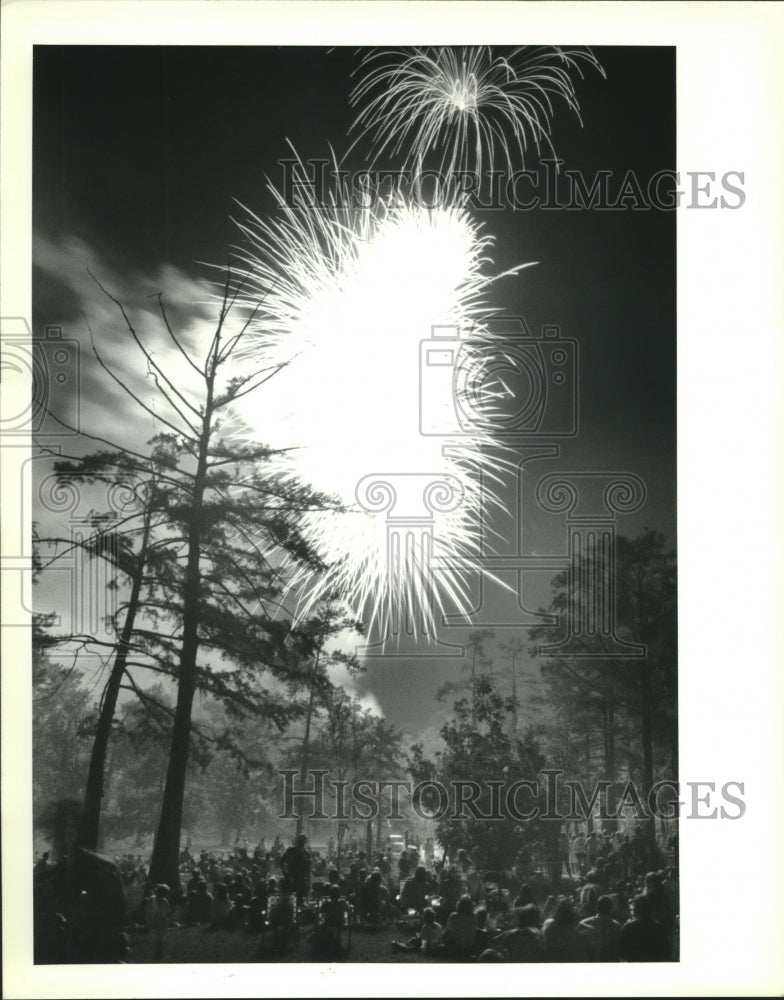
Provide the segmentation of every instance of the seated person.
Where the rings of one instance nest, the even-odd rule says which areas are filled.
[[[188,893],[186,909],[186,920],[197,924],[210,922],[213,897],[209,891],[206,879],[201,877],[194,890]]]
[[[193,892],[195,892],[201,879],[203,878],[203,874],[199,868],[194,868],[191,873],[191,876],[186,887],[186,895],[189,895]]]
[[[667,961],[671,956],[671,951],[665,928],[653,920],[651,916],[652,905],[649,896],[639,894],[633,900],[633,918],[624,924],[620,932],[619,945],[621,960],[625,962],[648,962]]]
[[[480,963],[504,963],[504,957],[498,950],[489,948],[482,951],[478,956],[476,960]]]
[[[420,913],[426,908],[429,891],[426,868],[418,865],[412,878],[406,880],[403,884],[400,896],[400,908],[405,913],[409,908]]]
[[[508,924],[511,917],[511,910],[508,891],[499,887],[488,890],[486,897],[486,905],[489,925],[499,930],[505,928]]]
[[[547,962],[584,962],[590,960],[588,945],[578,926],[578,918],[574,905],[570,899],[563,897],[556,902],[552,917],[545,921],[543,935]]]
[[[479,905],[475,907],[474,913],[476,920],[476,951],[480,953],[488,947],[491,938],[495,933],[495,929],[491,929],[488,925],[487,920],[487,908],[483,905]]]
[[[585,883],[582,887],[580,893],[580,900],[578,910],[578,914],[581,920],[595,916],[597,903],[599,895],[596,872],[592,870],[587,874]]]
[[[349,887],[344,877],[337,868],[331,868],[328,873],[327,878],[329,885],[336,885],[340,886],[343,895],[347,894],[349,890]]]
[[[442,938],[446,954],[456,959],[468,960],[474,952],[476,944],[476,920],[473,910],[473,904],[469,895],[462,895],[457,903],[455,911],[449,916]]]
[[[425,907],[422,914],[422,922],[418,933],[411,937],[405,944],[396,941],[392,941],[392,949],[396,952],[408,952],[421,951],[431,955],[440,949],[443,935],[443,926],[436,921],[435,911],[429,907]]]
[[[435,913],[432,908],[426,907],[423,911],[423,921],[419,935],[422,950],[428,954],[435,952],[440,948],[443,935],[443,927],[435,920]]]
[[[167,930],[171,922],[170,904],[168,899],[169,887],[163,883],[155,886],[153,895],[147,899],[145,913],[145,925],[151,933],[154,952],[154,961],[162,961],[164,942]]]
[[[388,894],[382,883],[382,877],[380,872],[372,872],[366,878],[357,895],[358,907],[361,919],[367,919],[373,921],[379,921],[385,918],[387,913]]]
[[[514,899],[513,908],[522,907],[531,904],[536,904],[536,898],[529,884],[522,884],[519,889],[515,901]]]
[[[499,934],[493,939],[492,947],[506,955],[510,962],[537,962],[544,959],[544,943],[538,926],[539,920],[539,913],[538,908],[533,902],[524,906],[515,908],[513,912],[514,927]]]
[[[620,940],[621,924],[613,918],[614,903],[611,897],[603,894],[598,900],[595,915],[580,921],[580,929],[584,934],[590,950],[590,956],[594,961],[613,962],[620,960]]]
[[[257,886],[249,903],[248,912],[247,927],[249,931],[255,931],[260,930],[266,914],[268,898],[268,892],[266,883],[262,880]]]
[[[249,904],[252,893],[252,889],[248,885],[241,873],[237,873],[234,877],[229,887],[229,893],[234,903],[235,907],[239,909],[246,908]]]
[[[234,905],[229,895],[228,888],[225,882],[218,882],[215,886],[215,893],[212,902],[211,911],[210,928],[215,929],[228,928],[233,924],[234,918],[233,914],[234,910]]]
[[[450,914],[456,907],[457,903],[463,894],[463,884],[457,871],[451,866],[445,866],[441,872],[439,882],[439,892],[442,899],[442,905],[446,914]]]

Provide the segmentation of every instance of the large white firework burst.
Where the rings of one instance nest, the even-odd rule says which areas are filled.
[[[563,102],[581,120],[574,79],[583,75],[583,67],[589,66],[605,74],[591,49],[533,46],[518,47],[506,55],[495,55],[490,47],[461,47],[415,48],[373,51],[364,57],[358,69],[360,77],[352,92],[350,101],[358,110],[353,128],[371,136],[370,155],[374,162],[383,154],[402,155],[404,170],[419,169],[429,153],[440,154],[440,171],[469,171],[481,177],[485,164],[495,165],[500,157],[511,174],[518,154],[521,167],[530,145],[540,154],[543,144],[552,151],[551,122],[557,102]]]
[[[258,310],[246,352],[254,367],[278,369],[247,416],[262,439],[285,450],[275,460],[279,475],[296,477],[337,498],[348,512],[310,511],[303,516],[301,528],[331,568],[321,579],[297,580],[305,606],[337,590],[356,614],[383,627],[402,604],[432,631],[434,614],[446,602],[463,610],[465,599],[459,573],[432,581],[428,553],[415,543],[409,552],[389,554],[383,487],[372,484],[362,497],[363,486],[375,476],[421,485],[428,477],[455,487],[461,502],[441,511],[438,486],[431,495],[436,555],[460,558],[474,552],[480,499],[476,473],[481,467],[492,477],[500,462],[485,447],[493,440],[487,426],[470,426],[462,436],[450,438],[449,418],[454,426],[454,399],[445,398],[434,403],[443,407],[446,436],[422,435],[420,425],[420,349],[438,325],[462,340],[487,338],[488,289],[501,275],[490,274],[492,238],[460,206],[427,209],[400,195],[370,209],[346,210],[339,191],[327,207],[292,206],[270,185],[277,202],[277,214],[263,220],[249,212],[239,224],[246,240],[239,250],[250,277],[244,295]],[[464,351],[460,384],[483,404],[491,426],[495,395],[503,392],[479,349]],[[305,168],[300,164],[298,180],[307,180]]]

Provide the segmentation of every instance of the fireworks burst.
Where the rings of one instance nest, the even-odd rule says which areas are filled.
[[[494,56],[490,47],[454,47],[402,49],[372,52],[362,60],[358,71],[364,74],[351,93],[351,104],[360,108],[352,128],[373,134],[371,155],[374,162],[384,151],[396,156],[403,151],[403,169],[420,169],[427,154],[440,152],[440,171],[469,171],[481,177],[484,164],[502,156],[511,174],[514,155],[519,154],[521,166],[531,143],[539,155],[543,143],[553,151],[550,135],[556,101],[562,100],[582,123],[572,75],[583,76],[582,66],[592,66],[604,76],[604,70],[589,48],[531,47],[516,48],[509,56]]]
[[[247,352],[256,368],[279,367],[248,420],[270,445],[288,449],[276,459],[279,475],[296,477],[337,498],[349,513],[322,510],[306,512],[302,528],[331,568],[322,581],[307,581],[302,599],[307,606],[337,588],[353,611],[383,628],[404,603],[432,630],[434,614],[445,599],[462,610],[466,600],[458,574],[433,585],[429,568],[429,538],[403,539],[403,550],[390,552],[387,517],[391,502],[405,503],[398,486],[415,484],[432,512],[432,544],[437,555],[461,557],[474,550],[481,497],[475,474],[480,467],[492,475],[499,462],[482,449],[492,440],[487,428],[446,429],[444,437],[423,435],[420,426],[420,350],[435,326],[451,328],[460,339],[489,337],[483,322],[489,315],[486,292],[499,275],[488,274],[492,241],[460,206],[426,209],[400,195],[370,210],[345,211],[338,196],[325,208],[293,207],[270,185],[279,207],[274,219],[262,220],[251,213],[239,224],[247,243],[240,252],[250,275],[246,301],[261,302]],[[476,412],[477,391],[490,419],[502,393],[483,361],[483,351],[466,347],[461,380]],[[455,415],[453,398],[435,402],[436,421]],[[391,492],[378,479],[401,477]],[[423,494],[424,480],[437,484]],[[444,502],[448,492],[457,503]]]

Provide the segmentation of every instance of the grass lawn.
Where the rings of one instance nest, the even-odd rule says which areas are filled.
[[[261,953],[259,934],[250,934],[244,930],[210,930],[205,927],[173,927],[168,930],[165,942],[163,959],[165,963],[207,963],[300,962],[414,963],[430,961],[425,955],[392,953],[392,940],[405,940],[408,934],[393,926],[376,930],[361,930],[354,927],[350,950],[328,958],[314,954],[311,944],[312,925],[303,925],[300,930],[300,943],[291,942],[283,952],[275,953],[268,938],[265,949]],[[131,935],[131,954],[128,960],[132,964],[152,962],[153,945],[148,933],[133,931]]]

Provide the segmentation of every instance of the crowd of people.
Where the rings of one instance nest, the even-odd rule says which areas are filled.
[[[331,840],[324,851],[310,851],[304,833],[286,847],[278,835],[268,849],[262,840],[253,850],[237,844],[232,852],[201,851],[196,857],[186,848],[180,854],[180,886],[148,885],[146,867],[140,855],[126,854],[114,859],[125,886],[145,886],[142,902],[129,914],[132,925],[149,933],[155,960],[167,960],[166,936],[172,925],[263,933],[273,924],[275,946],[286,948],[287,933],[307,926],[312,947],[325,953],[340,947],[342,931],[349,926],[366,931],[391,928],[393,952],[424,955],[435,960],[514,962],[667,961],[678,957],[678,922],[677,843],[670,845],[669,867],[649,869],[650,851],[642,837],[606,832],[561,832],[556,852],[543,853],[530,846],[521,851],[512,867],[488,871],[478,850],[457,849],[451,857],[435,847],[432,839],[397,850],[391,844],[369,855],[354,842],[338,852]],[[35,876],[40,879],[48,864],[46,857],[37,863]]]

